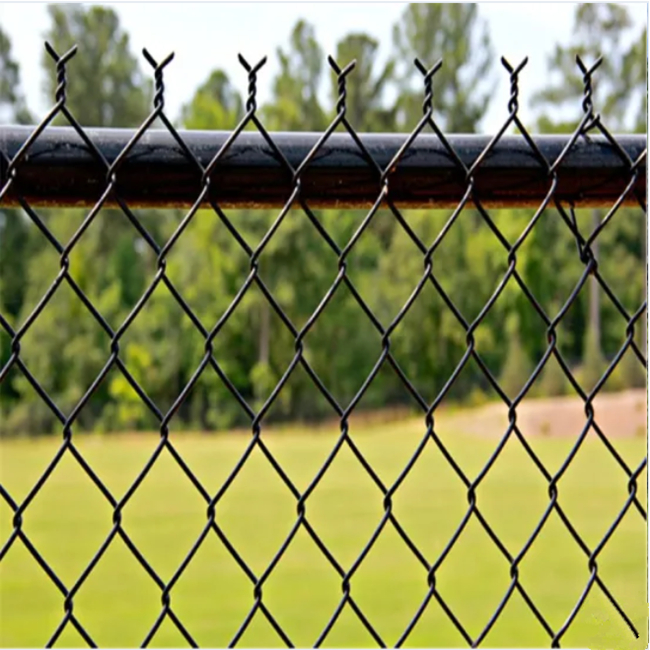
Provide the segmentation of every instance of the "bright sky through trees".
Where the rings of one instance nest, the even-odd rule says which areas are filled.
[[[260,98],[264,101],[270,94],[272,80],[277,71],[276,48],[285,45],[296,20],[303,18],[315,26],[317,38],[326,52],[334,54],[336,42],[351,31],[364,31],[380,41],[379,57],[383,62],[389,54],[392,43],[392,27],[403,11],[405,3],[244,3],[86,3],[110,6],[117,10],[122,26],[128,32],[134,52],[146,46],[155,56],[162,57],[173,49],[177,57],[166,73],[167,103],[170,116],[177,117],[181,106],[195,91],[213,68],[222,68],[241,92],[245,89],[245,78],[237,61],[237,53],[241,52],[251,60],[267,55],[269,62],[260,77]],[[571,3],[480,3],[480,14],[487,19],[497,59],[504,55],[515,64],[528,54],[530,63],[519,87],[526,106],[534,91],[544,85],[546,58],[556,42],[566,45],[570,39],[575,5]],[[0,3],[0,24],[11,39],[14,57],[20,64],[23,87],[29,107],[40,116],[49,106],[42,93],[43,74],[40,66],[43,36],[48,26],[46,3]],[[492,132],[498,128],[506,112],[508,87],[505,70],[500,75],[495,101],[491,103],[482,126],[484,131]],[[647,22],[647,3],[627,3],[627,8],[639,31]],[[325,82],[322,89],[323,100],[327,99],[328,88]]]

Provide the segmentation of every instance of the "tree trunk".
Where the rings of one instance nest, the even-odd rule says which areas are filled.
[[[642,232],[643,236],[642,252],[643,274],[643,294],[641,300],[641,305],[647,297],[647,273],[648,269],[647,262],[647,217],[645,214],[644,216]],[[647,358],[647,333],[648,311],[646,307],[646,311],[641,319],[641,329],[642,343],[641,348],[645,357]]]
[[[600,300],[599,285],[596,277],[590,277],[590,284],[589,309],[589,327],[592,328],[593,337],[597,343],[597,348],[600,352],[602,343],[601,338]],[[592,213],[592,232],[597,228],[600,222],[600,213],[596,208]],[[598,260],[599,243],[597,237],[593,242],[591,247],[595,259]]]
[[[260,310],[259,348],[259,363],[267,366],[269,362],[270,350],[270,305],[266,299],[262,299]]]

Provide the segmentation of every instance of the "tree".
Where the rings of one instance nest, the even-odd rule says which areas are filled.
[[[278,47],[277,53],[280,70],[273,83],[273,103],[265,106],[262,112],[267,126],[270,130],[323,130],[327,125],[327,119],[318,97],[322,76],[324,57],[322,50],[316,39],[314,27],[301,19],[295,24],[290,37],[288,51]]]
[[[21,210],[2,208],[0,212],[0,312],[10,325],[16,327],[18,316],[22,309],[28,288],[27,272],[30,254],[33,250],[33,236],[27,219]],[[28,110],[21,89],[19,64],[12,58],[10,38],[0,29],[0,119],[5,123],[29,124],[34,121]],[[19,395],[16,386],[16,374],[10,374],[0,387],[0,420],[4,419],[7,405],[15,403]],[[2,331],[0,338],[0,364],[4,364],[9,358],[11,353],[9,337]]]
[[[447,132],[476,132],[486,110],[494,89],[491,72],[495,61],[486,23],[479,16],[479,5],[472,3],[449,4],[431,3],[410,3],[393,31],[395,54],[394,59],[399,92],[400,128],[411,129],[422,113],[423,84],[421,75],[412,64],[416,56],[429,68],[439,59],[443,58],[443,66],[436,74],[433,81],[433,107],[442,128]]]
[[[68,64],[67,105],[82,125],[97,127],[138,127],[150,109],[151,84],[143,75],[136,59],[131,52],[128,35],[121,29],[116,12],[106,7],[71,5],[48,5],[48,12],[52,24],[45,37],[60,56],[74,45],[78,46],[79,52]],[[53,97],[57,84],[55,67],[49,55],[43,52],[43,66],[47,72],[45,87],[48,100]],[[59,118],[60,123],[66,118]]]
[[[61,56],[76,43],[81,51],[68,64],[67,105],[83,126],[136,127],[147,117],[150,84],[146,82],[129,48],[128,36],[122,31],[115,11],[99,7],[53,5],[48,8],[51,25],[45,37]],[[106,359],[107,341],[92,317],[64,282],[34,324],[24,342],[22,353],[40,380],[46,382],[54,401],[68,413],[96,376]],[[151,252],[138,245],[139,236],[120,210],[101,209],[70,253],[70,274],[103,316],[115,329],[119,326],[144,290],[147,270],[152,265]],[[21,274],[26,283],[25,294],[15,316],[16,322],[22,323],[53,281],[57,271],[51,265],[57,254],[35,228],[30,228],[32,242],[4,236],[2,245],[17,246],[26,262]],[[40,432],[53,421],[41,408],[42,403],[23,377],[17,376],[14,387],[20,394],[20,408],[12,409],[7,426],[22,432]],[[42,210],[38,213],[50,231],[65,245],[88,212],[79,210]],[[98,388],[92,403],[81,414],[80,426],[93,427],[109,400],[109,379]],[[54,62],[45,52],[42,61],[46,74],[45,88],[52,102],[57,84]],[[140,219],[148,224],[152,220],[151,211],[139,213]],[[19,286],[9,274],[7,282]],[[65,123],[65,117],[58,115],[58,123]]]
[[[573,132],[582,116],[584,89],[583,75],[575,62],[578,55],[589,68],[602,55],[602,63],[592,76],[593,109],[602,116],[602,121],[611,132],[630,131],[645,132],[645,117],[647,109],[647,89],[646,26],[634,37],[635,28],[624,6],[610,3],[577,4],[574,19],[574,42],[568,46],[557,45],[548,60],[550,83],[533,97],[532,105],[538,109],[537,126],[540,132]],[[642,267],[646,249],[639,244],[645,241],[645,215],[639,210],[621,209],[591,245],[593,254],[600,263],[599,270],[610,283],[614,283],[617,295],[626,294],[624,302],[632,311],[636,311],[639,292],[647,293],[639,280],[646,277]],[[601,290],[596,278],[590,278],[588,304],[582,299],[583,308],[587,313],[585,335],[582,340],[584,373],[589,387],[604,370],[603,350],[609,346],[611,357],[621,342],[614,332],[622,325],[616,314],[608,317],[609,304],[601,305]],[[587,234],[597,227],[604,215],[603,210],[592,210]]]
[[[27,283],[26,272],[29,231],[28,223],[20,211],[3,209],[0,212],[0,311],[12,322],[21,310]],[[32,119],[26,107],[20,87],[20,73],[18,64],[11,57],[11,44],[7,35],[0,28],[0,115],[9,123],[16,122],[20,124],[30,123]]]
[[[342,67],[355,59],[356,65],[347,85],[346,113],[348,119],[356,130],[362,132],[393,131],[395,124],[395,109],[384,107],[384,95],[389,84],[393,81],[394,61],[389,61],[380,71],[375,72],[377,57],[378,42],[366,34],[355,33],[344,37],[336,46],[336,60]],[[338,85],[336,75],[332,73],[332,99],[334,105],[338,97]]]
[[[624,56],[621,68],[621,73],[617,80],[618,82],[612,94],[611,103],[613,111],[630,116],[632,120],[631,125],[633,130],[638,133],[644,133],[647,129],[647,25]],[[636,103],[636,111],[633,109]]]
[[[633,36],[634,26],[624,5],[609,3],[583,3],[576,6],[572,33],[575,41],[569,46],[557,45],[548,60],[549,75],[553,81],[534,95],[531,104],[539,109],[538,128],[543,132],[573,131],[582,111],[581,101],[584,90],[583,75],[576,63],[576,56],[580,56],[586,65],[591,66],[601,54],[604,60],[592,78],[594,105],[603,116],[609,128],[614,131],[635,129],[638,133],[645,130],[645,118],[647,102],[646,42],[647,27],[643,28],[637,36]],[[559,116],[567,115],[567,105],[570,119]]]
[[[188,129],[233,129],[242,116],[243,108],[241,98],[232,86],[225,72],[221,70],[214,70],[206,81],[197,90],[191,101],[181,109],[181,120],[184,127]]]
[[[51,23],[45,37],[58,54],[62,55],[76,44],[79,53],[68,62],[67,106],[75,117],[83,126],[104,127],[138,127],[150,113],[151,83],[142,73],[137,60],[130,50],[129,37],[121,28],[117,14],[111,9],[99,6],[67,5],[48,5],[48,12]],[[95,248],[86,263],[106,267],[106,255],[111,255],[114,251],[108,251],[103,242],[127,238],[132,244],[134,229],[119,211],[103,210],[83,238],[90,251]],[[45,87],[49,100],[53,100],[57,84],[55,66],[48,53],[44,51],[42,62],[46,74]],[[128,292],[127,284],[132,276],[131,263],[123,245],[120,257],[124,262],[121,280],[124,291]],[[64,125],[67,119],[61,114],[56,119]],[[57,218],[66,219],[60,212]],[[148,221],[147,215],[143,215],[143,220]]]
[[[168,275],[209,331],[227,308],[246,278],[248,271],[247,258],[235,240],[213,211],[199,209],[173,249]],[[243,103],[223,70],[214,70],[181,111],[183,128],[210,130],[233,130],[243,116]],[[228,324],[215,340],[214,349],[227,375],[246,399],[250,399],[251,389],[250,368],[254,366],[257,343],[254,336],[255,309],[250,300],[244,300],[231,317]],[[188,397],[186,419],[204,430],[247,424],[242,411],[211,367],[207,368]],[[179,357],[179,372],[183,382],[187,382],[203,356],[205,343],[197,336],[192,324],[186,319],[179,323],[186,352]],[[255,227],[256,217],[248,210],[228,210],[228,216],[248,241]],[[173,311],[175,306],[171,300],[168,307]]]
[[[6,123],[28,124],[33,121],[25,103],[20,86],[20,73],[18,64],[13,59],[11,53],[11,43],[9,37],[0,29],[0,115]]]

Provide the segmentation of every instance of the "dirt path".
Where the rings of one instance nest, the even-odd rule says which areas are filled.
[[[586,419],[583,401],[576,397],[560,397],[558,398],[532,399],[524,400],[517,409],[517,422],[524,435],[577,435],[585,425]],[[626,436],[645,435],[647,430],[647,392],[643,389],[598,395],[594,402],[595,418],[597,423],[606,435],[613,437]],[[486,406],[456,412],[440,413],[438,421],[447,428],[459,430],[480,435],[498,436],[503,434],[508,424],[507,409],[504,404],[492,403]]]

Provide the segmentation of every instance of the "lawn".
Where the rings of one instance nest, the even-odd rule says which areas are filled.
[[[113,510],[68,451],[24,514],[23,531],[68,588],[72,587],[111,530]],[[642,634],[637,641],[596,584],[562,642],[562,647],[647,648],[646,523],[632,507],[598,558],[598,573]],[[171,579],[206,523],[206,503],[166,450],[123,509],[122,526],[163,581]],[[74,596],[74,613],[98,646],[140,646],[161,610],[160,590],[118,536]],[[253,585],[212,531],[171,590],[171,607],[200,646],[225,646],[230,642],[253,605]],[[216,508],[217,523],[257,577],[263,573],[296,521],[296,501],[260,450],[256,448]],[[295,646],[312,646],[342,598],[341,579],[302,527],[263,586],[263,601]],[[350,569],[383,515],[383,495],[345,445],[306,503],[307,519],[343,568]],[[427,594],[427,574],[389,522],[351,579],[352,597],[388,646],[395,644]],[[393,497],[393,513],[429,562],[436,561],[468,508],[467,490],[434,444],[429,444]],[[509,564],[473,516],[435,576],[438,591],[473,639],[481,632],[510,585]],[[522,548],[548,504],[547,484],[516,439],[511,438],[477,490],[478,508],[513,556]],[[0,563],[0,645],[13,647],[45,645],[64,615],[62,595],[18,540]],[[554,512],[519,566],[520,582],[555,631],[563,625],[589,579],[588,559]],[[627,478],[600,441],[590,434],[559,483],[560,503],[590,549],[598,544],[627,499]],[[158,444],[155,434],[78,436],[75,445],[116,498],[122,497]],[[425,432],[421,421],[407,419],[398,423],[352,423],[351,436],[387,486],[398,477]],[[300,491],[308,486],[338,438],[334,425],[309,432],[296,428],[263,431],[269,449]],[[219,489],[250,440],[246,434],[210,435],[171,433],[173,444],[210,494]],[[2,486],[20,503],[37,480],[61,443],[54,439],[0,441]],[[551,646],[549,637],[516,591],[482,646]],[[440,436],[468,477],[476,476],[498,443],[498,438],[452,431],[441,422]],[[405,645],[458,647],[468,645],[433,597]],[[328,647],[377,645],[347,604],[323,645]],[[530,442],[550,472],[557,471],[576,437],[533,437]],[[284,645],[259,610],[237,645],[275,648]],[[630,466],[636,467],[646,453],[646,439],[640,436],[613,441]],[[151,646],[188,646],[168,619],[152,640]],[[4,543],[12,531],[12,511],[3,501],[0,505],[0,543]],[[70,625],[56,644],[72,648],[84,643]],[[646,508],[646,473],[640,479],[640,500]]]

